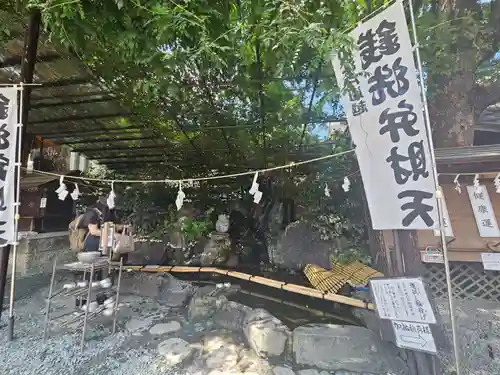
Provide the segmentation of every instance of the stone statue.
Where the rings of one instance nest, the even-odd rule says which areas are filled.
[[[218,217],[218,219],[215,225],[215,228],[218,233],[227,233],[229,229],[229,220],[228,216],[224,214],[220,214]]]

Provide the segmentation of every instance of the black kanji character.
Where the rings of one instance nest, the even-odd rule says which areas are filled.
[[[376,31],[378,38],[379,44],[378,48],[381,55],[392,55],[399,51],[400,47],[399,39],[398,35],[395,30],[396,22],[388,22],[387,20],[383,20],[379,25]]]
[[[408,148],[408,157],[397,153],[398,147],[396,146],[391,149],[391,155],[385,160],[390,163],[393,170],[396,182],[400,185],[404,185],[413,174],[413,181],[417,181],[420,176],[426,179],[429,175],[429,173],[426,169],[426,162],[423,141],[411,143]],[[411,169],[406,169],[400,165],[409,160]]]
[[[364,71],[373,63],[375,63],[381,60],[382,56],[379,52],[378,54],[376,36],[370,28],[366,33],[360,35],[357,42],[358,47],[360,52],[361,62],[361,66]]]
[[[384,56],[392,55],[399,51],[400,47],[399,38],[395,29],[396,23],[383,20],[377,28],[375,33],[370,29],[365,33],[360,35],[357,42],[361,57],[362,69],[365,70],[373,63],[379,62],[382,58]]]
[[[433,206],[423,203],[424,200],[433,198],[433,194],[429,192],[422,191],[416,190],[406,190],[398,194],[398,199],[411,198],[414,200],[412,202],[404,203],[401,207],[402,211],[411,210],[402,220],[402,225],[406,227],[410,226],[417,217],[420,216],[426,225],[430,227],[434,224],[434,220],[432,218],[428,213],[433,211]]]
[[[363,96],[360,88],[358,87],[351,87],[353,88],[349,89],[349,97],[351,102],[355,102],[360,100]]]
[[[10,102],[10,100],[6,97],[4,95],[0,94],[0,120],[4,120],[7,118],[8,114],[8,109]]]
[[[385,109],[381,114],[379,118],[379,124],[384,125],[379,132],[382,135],[389,132],[391,137],[392,142],[399,142],[400,138],[399,129],[403,130],[410,137],[418,135],[420,131],[418,129],[414,129],[413,126],[417,120],[417,115],[413,111],[413,105],[406,103],[406,100],[403,100],[398,103],[398,108],[402,109],[402,111],[391,113],[389,113],[390,109]]]
[[[7,172],[6,167],[8,167],[10,160],[2,154],[0,154],[0,180],[5,181],[6,176]]]
[[[482,192],[474,192],[473,194],[475,199],[484,200],[484,193]]]
[[[487,207],[484,205],[479,205],[478,208],[478,212],[483,214],[488,213]]]
[[[493,224],[491,219],[483,219],[481,222],[482,226],[488,228],[493,228]]]
[[[5,192],[4,187],[3,185],[0,189],[0,211],[5,211],[7,208],[5,200]]]
[[[3,238],[4,234],[5,234],[5,230],[0,229],[0,247],[2,247],[8,243],[7,239]],[[7,223],[4,221],[0,221],[0,228],[4,226]]]
[[[2,124],[0,127],[0,150],[4,150],[8,148],[9,146],[9,140],[10,132],[4,128],[8,125],[6,124]]]
[[[402,58],[400,57],[394,61],[390,69],[387,63],[381,67],[376,67],[373,75],[368,80],[369,85],[370,83],[369,91],[372,95],[372,105],[379,105],[385,101],[387,95],[393,98],[403,95],[409,90],[409,81],[405,76],[408,70],[406,66],[400,65]]]
[[[360,101],[356,103],[352,103],[352,112],[353,116],[358,116],[368,111],[366,104],[362,99],[361,101]]]

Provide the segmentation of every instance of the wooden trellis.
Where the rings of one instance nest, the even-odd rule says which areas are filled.
[[[463,299],[483,299],[495,301],[500,301],[500,273],[491,271],[485,271],[481,263],[457,262],[451,262],[450,267],[451,281],[453,289],[454,298]],[[426,264],[426,279],[433,294],[434,298],[447,298],[447,293],[444,265],[440,264]]]

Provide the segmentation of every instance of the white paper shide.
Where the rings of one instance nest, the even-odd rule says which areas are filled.
[[[398,2],[359,26],[349,34],[355,46],[352,52],[338,50],[332,61],[337,80],[344,90],[343,103],[361,172],[374,229],[438,229],[437,204],[435,196],[436,188],[433,175],[428,137],[426,132],[424,115],[411,44],[402,3]]]
[[[480,237],[500,237],[500,232],[490,198],[487,189],[483,184],[478,186],[467,186],[467,190],[478,229]]]
[[[10,87],[0,88],[0,247],[3,247],[14,242],[14,223],[15,179],[15,170],[17,139],[17,89]]]
[[[444,195],[443,194],[441,198],[442,204],[442,211],[443,223],[445,235],[447,237],[454,237],[453,229],[452,228],[450,217]],[[434,230],[434,235],[438,238],[441,234],[440,230]],[[442,188],[440,187],[440,188],[442,192]]]

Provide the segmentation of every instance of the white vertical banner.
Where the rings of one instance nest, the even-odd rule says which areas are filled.
[[[445,235],[447,237],[454,237],[454,235],[451,223],[450,217],[447,206],[444,194],[442,194],[442,199],[441,197],[442,205],[442,211],[443,223]],[[434,236],[438,237],[442,234],[441,233],[439,229],[435,229],[437,230],[434,230]],[[440,188],[441,192],[443,191],[441,187]]]
[[[0,87],[0,247],[3,247],[14,242],[15,231],[14,228],[14,219],[15,209],[14,205],[15,199],[15,181],[16,175],[15,171],[17,140],[17,127],[18,119],[17,108],[18,110],[17,101],[18,89],[11,87]]]
[[[478,229],[480,237],[500,237],[500,232],[496,218],[488,192],[485,185],[479,185],[478,189],[474,186],[467,186],[467,190]]]
[[[413,46],[410,39],[402,2],[396,2],[356,28],[350,35],[354,42],[353,54],[338,50],[332,62],[339,85],[345,94],[342,99],[351,135],[356,147],[356,152],[374,229],[382,230],[395,229],[439,229],[437,212],[436,187],[432,169],[430,148],[426,129],[421,96],[413,54]]]

